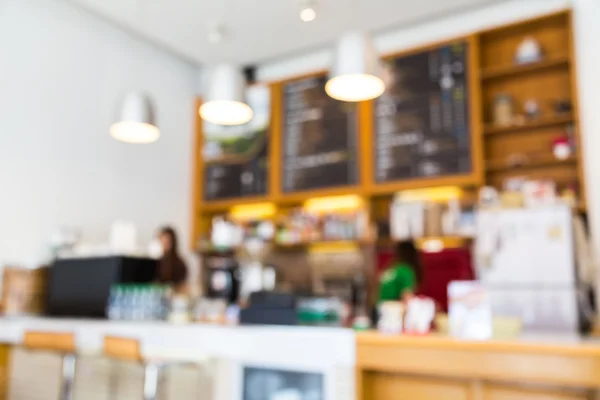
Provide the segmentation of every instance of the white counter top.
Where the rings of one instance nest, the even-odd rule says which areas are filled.
[[[71,332],[75,334],[78,350],[83,353],[101,353],[103,338],[107,335],[119,336],[140,339],[142,354],[147,357],[175,357],[181,359],[225,358],[245,362],[258,362],[262,364],[285,365],[310,369],[333,365],[352,367],[355,363],[355,336],[353,330],[340,328],[277,326],[222,326],[203,324],[174,325],[164,322],[135,322],[73,319],[31,318],[0,318],[0,342],[20,344],[25,331],[32,330]]]
[[[210,394],[203,398],[214,400],[242,400],[245,369],[254,368],[323,374],[323,400],[354,400],[355,333],[350,329],[282,326],[222,326],[202,324],[175,325],[164,322],[136,322],[70,319],[34,318],[0,318],[0,343],[22,344],[24,333],[29,330],[59,332],[74,332],[78,351],[82,354],[101,354],[103,338],[108,335],[140,339],[142,354],[148,358],[167,358],[185,361],[195,361],[207,371],[212,387]],[[29,378],[14,384],[14,388],[28,393]]]

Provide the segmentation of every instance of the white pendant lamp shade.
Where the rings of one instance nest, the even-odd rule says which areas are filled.
[[[253,109],[244,101],[245,91],[245,80],[240,70],[229,64],[223,64],[215,67],[210,78],[209,86],[205,97],[205,101],[200,107],[199,112],[202,119],[213,124],[230,126],[243,124],[249,122],[253,116]]]
[[[110,128],[110,133],[112,137],[122,142],[138,144],[149,143],[155,142],[160,137],[160,132],[155,123],[154,108],[150,97],[140,92],[129,92],[123,98],[119,108],[116,122]]]
[[[328,95],[333,98],[341,101],[354,102],[369,100],[379,97],[385,90],[385,85],[381,77],[381,67],[378,55],[368,35],[355,32],[344,35],[338,43],[332,68],[330,74],[330,78],[326,84],[325,89]]]

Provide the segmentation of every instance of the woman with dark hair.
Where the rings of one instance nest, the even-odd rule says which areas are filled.
[[[167,226],[162,228],[159,233],[158,237],[163,249],[163,254],[158,264],[157,282],[165,284],[173,285],[174,289],[177,290],[181,289],[185,284],[187,277],[187,267],[179,255],[177,234],[173,228]]]
[[[415,247],[412,241],[402,241],[397,244],[396,249],[396,259],[395,264],[382,274],[380,281],[378,302],[389,301],[407,300],[414,294],[421,277],[421,271],[418,251]]]

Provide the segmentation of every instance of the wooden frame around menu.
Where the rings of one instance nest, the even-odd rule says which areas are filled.
[[[364,118],[364,111],[365,105],[360,103],[357,106],[356,136],[359,177],[357,184],[323,189],[306,190],[289,193],[284,193],[282,189],[282,182],[281,173],[283,166],[281,147],[284,139],[284,131],[282,90],[284,85],[291,82],[314,77],[321,77],[328,74],[324,69],[306,74],[299,75],[279,81],[273,85],[278,94],[275,103],[277,107],[273,109],[274,115],[277,115],[278,119],[274,124],[274,128],[272,132],[276,150],[272,166],[271,176],[274,182],[272,196],[272,201],[282,204],[290,204],[299,203],[309,198],[314,197],[333,196],[351,194],[366,196],[368,192],[367,188],[364,184],[366,176],[365,163],[365,153],[360,151],[364,146],[369,144],[364,135],[365,123],[369,121]]]
[[[201,104],[201,98],[196,101],[195,116],[193,168],[192,234],[190,243],[193,248],[202,229],[199,222],[203,215],[225,212],[233,206],[239,204],[248,204],[264,202],[272,202],[278,205],[296,204],[313,197],[353,194],[367,198],[373,195],[388,195],[400,190],[416,188],[447,185],[474,186],[482,184],[484,176],[483,165],[480,88],[479,79],[477,37],[473,35],[430,44],[405,51],[387,54],[382,58],[387,59],[421,52],[461,41],[468,42],[468,64],[469,93],[471,150],[473,167],[471,175],[453,175],[436,178],[413,179],[404,181],[392,182],[378,184],[374,182],[373,169],[374,171],[372,145],[374,137],[374,122],[373,117],[374,101],[357,103],[357,150],[359,174],[358,184],[348,186],[283,193],[282,189],[281,174],[283,161],[281,155],[281,145],[284,133],[283,126],[283,114],[282,87],[287,83],[303,79],[326,75],[327,71],[321,70],[288,78],[280,81],[268,83],[271,91],[271,118],[268,177],[269,187],[266,195],[208,201],[204,199],[202,182],[205,163],[201,156],[203,145],[203,123],[197,111]]]
[[[429,44],[408,50],[386,54],[381,59],[388,60],[420,53],[464,41],[469,46],[467,55],[468,61],[467,76],[469,87],[468,91],[469,123],[469,133],[470,137],[472,170],[470,174],[453,175],[431,178],[421,178],[380,183],[376,183],[372,172],[373,164],[373,151],[369,152],[371,158],[369,162],[371,170],[364,183],[371,195],[386,195],[400,190],[449,185],[465,187],[481,185],[484,181],[482,128],[481,123],[481,86],[479,80],[479,43],[476,35],[464,36]],[[367,143],[372,143],[375,137],[373,111],[373,102],[370,102],[369,119],[369,124],[365,124],[363,134]]]
[[[269,201],[273,201],[273,184],[270,171],[267,171],[268,178],[268,189],[266,194],[257,196],[239,197],[226,199],[210,200],[203,199],[203,186],[200,180],[203,179],[204,169],[205,165],[207,164],[201,156],[204,143],[203,132],[203,122],[197,111],[195,117],[195,127],[194,176],[194,181],[199,188],[194,189],[195,202],[196,204],[195,209],[201,212],[215,212],[224,211],[233,206],[240,203],[247,204]],[[272,132],[280,117],[279,114],[278,95],[277,90],[274,84],[264,83],[264,85],[268,86],[271,93],[271,118],[269,130],[269,137],[274,138]],[[272,168],[274,155],[271,146],[271,141],[268,154],[269,166],[269,170]],[[200,107],[202,101],[199,97],[196,102],[196,111]]]
[[[206,164],[202,156],[202,152],[204,144],[203,123],[198,111],[202,103],[202,98],[197,98],[195,102],[194,115],[195,122],[193,132],[192,178],[191,230],[189,248],[195,248],[200,234],[203,229],[202,225],[203,215],[223,213],[235,205],[275,201],[274,190],[275,176],[271,171],[277,162],[278,154],[274,149],[277,145],[277,136],[271,133],[280,119],[279,92],[277,84],[263,83],[269,86],[271,93],[271,119],[269,131],[272,138],[268,153],[269,166],[267,171],[268,187],[267,193],[263,195],[207,201],[204,197],[204,172]]]

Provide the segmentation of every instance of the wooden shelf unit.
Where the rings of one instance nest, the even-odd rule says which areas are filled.
[[[575,156],[571,156],[564,159],[558,159],[551,155],[543,155],[545,156],[536,157],[529,159],[527,159],[520,163],[511,164],[506,160],[490,160],[486,162],[486,171],[489,173],[509,171],[527,170],[563,165],[577,164],[579,158]]]
[[[282,103],[281,88],[284,81],[271,83],[272,93],[272,126],[268,173],[269,193],[262,197],[231,199],[220,201],[205,201],[202,192],[203,162],[200,156],[202,147],[202,124],[197,112],[198,102],[194,113],[197,119],[194,171],[192,245],[202,236],[206,236],[213,216],[226,213],[233,205],[264,202],[272,202],[279,210],[299,206],[310,197],[358,194],[370,203],[373,221],[389,219],[389,204],[395,191],[436,186],[456,185],[464,188],[469,195],[463,203],[473,203],[477,198],[477,191],[482,184],[501,187],[506,178],[521,176],[537,179],[551,179],[556,181],[559,190],[569,187],[579,187],[578,202],[580,211],[585,210],[585,193],[580,139],[573,39],[573,23],[570,9],[554,13],[479,32],[467,37],[452,38],[401,53],[411,54],[441,45],[468,40],[470,49],[469,67],[470,73],[470,106],[474,164],[476,172],[475,176],[457,176],[394,182],[387,184],[375,183],[373,177],[373,102],[360,103],[358,112],[359,162],[360,177],[357,186],[325,189],[287,194],[281,190],[281,145]],[[524,102],[535,99],[541,110],[538,118],[507,126],[492,124],[494,101],[499,94],[508,94],[513,100],[515,113],[523,114]],[[514,58],[520,43],[527,37],[533,37],[542,47],[544,56],[541,61],[523,65],[515,65]],[[567,127],[572,127],[576,153],[565,160],[556,160],[552,154],[552,141],[565,134]],[[572,108],[570,112],[558,113],[554,110],[554,102],[570,100]],[[517,166],[509,161],[520,156],[526,161]],[[327,71],[319,71],[306,76],[322,74]],[[394,57],[399,54],[388,54],[384,58]]]
[[[356,362],[356,400],[390,400],[394,399],[433,400],[590,400],[598,397],[600,389],[600,376],[597,366],[600,361],[600,348],[590,343],[573,341],[569,342],[542,343],[520,339],[498,339],[483,341],[458,340],[442,336],[382,335],[376,332],[359,332],[356,336],[357,347]]]
[[[490,124],[485,125],[484,130],[484,135],[491,135],[527,132],[539,129],[556,127],[561,125],[565,126],[574,123],[575,121],[573,114],[569,113],[564,113],[566,114],[542,117],[527,121],[521,124],[502,125]]]
[[[483,81],[502,78],[511,78],[518,75],[525,74],[534,74],[541,71],[556,68],[563,68],[568,67],[570,63],[570,59],[568,55],[557,56],[543,59],[537,62],[522,64],[511,64],[504,66],[492,67],[482,70],[480,76]]]
[[[533,179],[550,179],[556,181],[558,190],[575,187],[579,189],[580,203],[584,204],[585,194],[581,158],[577,152],[581,142],[579,137],[577,99],[572,32],[572,11],[566,10],[482,32],[479,36],[482,97],[482,107],[484,162],[486,174],[486,184],[501,187],[506,178],[525,177]],[[524,116],[524,103],[529,100],[537,101],[541,114],[535,119],[504,126],[492,124],[494,103],[498,95],[508,95],[512,99],[514,114]],[[518,65],[514,61],[518,47],[527,36],[534,39],[541,45],[543,57],[540,61],[528,64]],[[572,127],[572,139],[575,143],[575,153],[564,160],[557,160],[552,153],[552,141],[566,135],[568,127]],[[554,109],[555,102],[569,100],[573,109],[569,112],[559,113]]]

